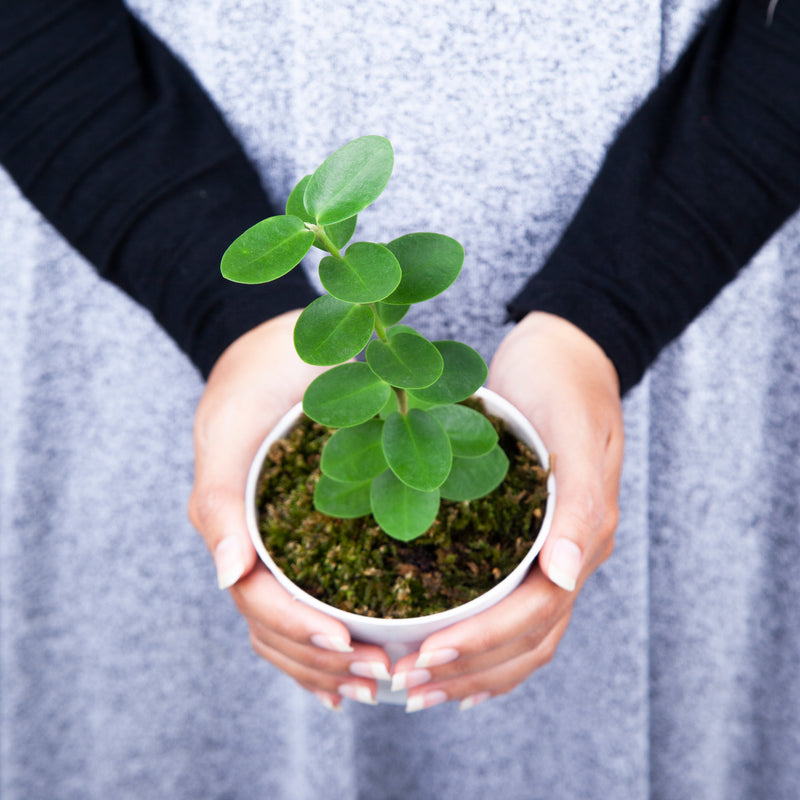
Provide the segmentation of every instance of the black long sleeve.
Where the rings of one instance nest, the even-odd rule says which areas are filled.
[[[96,269],[146,307],[206,376],[219,354],[237,336],[279,312],[305,305],[315,296],[301,269],[272,284],[245,288],[221,279],[218,262],[225,247],[247,227],[274,212],[255,172],[209,98],[181,62],[116,0],[5,0],[0,7],[0,162],[32,203]]]
[[[636,384],[659,351],[689,324],[800,205],[800,0],[780,0],[768,25],[768,0],[725,0],[714,12],[688,50],[618,135],[578,212],[544,266],[508,306],[516,319],[533,310],[548,311],[571,320],[599,343],[616,366],[623,391]]]

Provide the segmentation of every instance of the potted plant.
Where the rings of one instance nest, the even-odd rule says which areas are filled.
[[[351,242],[359,214],[382,194],[393,169],[393,150],[387,138],[366,135],[339,148],[291,191],[284,214],[261,221],[240,235],[223,254],[221,269],[224,277],[243,284],[276,280],[297,265],[314,245],[328,254],[319,261],[319,278],[327,293],[313,301],[299,316],[293,337],[297,354],[309,364],[330,367],[308,386],[301,404],[289,412],[265,441],[254,459],[247,486],[248,525],[258,554],[285,588],[301,599],[343,620],[356,639],[384,646],[393,661],[416,649],[429,634],[492,605],[516,587],[530,568],[550,528],[555,488],[545,447],[527,419],[502,398],[481,387],[489,372],[482,357],[463,342],[432,342],[401,322],[410,306],[438,295],[455,281],[463,264],[464,250],[456,240],[438,233],[407,233],[386,244]],[[401,582],[417,570],[421,547],[428,547],[427,559],[440,570],[458,561],[456,550],[467,553],[468,584],[479,574],[489,572],[487,588],[450,608],[422,608],[409,617],[393,608],[388,619],[360,596],[351,607],[337,599],[332,605],[318,589],[326,563],[338,560],[352,568],[349,578],[338,571],[329,582],[354,594],[356,582],[374,596],[378,578],[395,569]],[[484,527],[517,544],[512,565],[492,566],[495,552],[507,553],[505,542],[487,557],[483,539],[463,521],[481,503],[491,510]],[[404,694],[379,684],[378,700],[404,702]],[[495,515],[501,485],[508,484],[504,505],[511,517]],[[459,545],[441,517],[461,520]],[[281,505],[272,495],[288,485],[290,498]],[[439,571],[437,580],[422,580],[423,592],[443,580]],[[520,484],[509,483],[510,463]],[[378,596],[374,605],[386,609],[385,597]],[[422,545],[433,530],[438,540]],[[289,517],[273,513],[275,508],[285,508]]]

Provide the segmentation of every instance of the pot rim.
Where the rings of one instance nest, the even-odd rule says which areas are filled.
[[[263,441],[253,460],[249,471],[245,494],[247,525],[252,542],[259,556],[282,586],[299,599],[311,606],[340,620],[362,637],[370,638],[370,629],[382,640],[391,635],[416,630],[422,625],[432,632],[487,608],[507,596],[525,577],[548,536],[555,507],[556,487],[553,473],[549,472],[547,483],[548,495],[539,532],[531,548],[515,569],[491,589],[476,598],[446,610],[423,616],[397,619],[365,616],[342,610],[321,601],[301,589],[273,561],[262,540],[257,526],[255,495],[261,466],[271,445],[289,432],[302,412],[302,403],[297,403],[279,421]],[[549,471],[550,463],[548,451],[533,425],[512,403],[491,390],[481,386],[474,395],[484,401],[488,411],[503,418],[512,432],[534,450],[544,468]]]

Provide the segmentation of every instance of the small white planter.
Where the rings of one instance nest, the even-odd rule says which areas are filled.
[[[393,663],[403,656],[416,651],[428,636],[441,629],[487,609],[511,593],[525,577],[548,535],[555,505],[555,481],[552,472],[548,479],[548,497],[540,531],[533,545],[525,557],[508,576],[486,593],[468,602],[445,611],[421,617],[402,619],[371,618],[343,611],[320,601],[296,586],[277,566],[266,549],[259,533],[256,517],[256,487],[262,464],[272,444],[291,430],[302,412],[302,404],[297,404],[279,422],[263,442],[251,465],[246,488],[246,503],[247,523],[254,546],[260,557],[282,586],[296,598],[342,621],[346,626],[355,640],[378,645],[385,649]],[[481,388],[476,394],[483,402],[487,412],[504,419],[510,431],[534,451],[545,469],[549,469],[549,456],[544,444],[530,422],[513,405],[491,390]],[[394,704],[406,704],[406,691],[392,692],[388,682],[378,681],[378,702]]]

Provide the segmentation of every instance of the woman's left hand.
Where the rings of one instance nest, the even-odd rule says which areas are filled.
[[[450,700],[460,700],[462,709],[511,690],[541,666],[551,660],[569,622],[576,596],[589,575],[610,556],[618,517],[617,501],[623,454],[624,433],[617,377],[612,364],[594,341],[570,323],[549,314],[533,312],[520,322],[501,344],[491,364],[489,386],[514,404],[531,420],[554,458],[553,468],[558,492],[552,528],[536,565],[513,594],[486,611],[428,637],[418,653],[400,659],[393,669],[394,688],[409,688],[408,711],[416,711]]]

